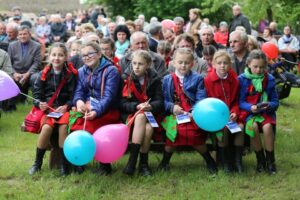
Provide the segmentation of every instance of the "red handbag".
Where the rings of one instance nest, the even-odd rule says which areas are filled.
[[[40,130],[41,120],[45,114],[44,111],[43,111],[38,108],[34,106],[33,106],[31,110],[26,116],[24,122],[24,126],[23,128],[24,132],[37,133],[39,133]]]
[[[21,128],[22,131],[37,134],[40,132],[41,126],[41,121],[43,117],[45,114],[45,112],[34,106],[33,106],[31,110],[26,116],[24,122],[24,123]],[[63,79],[53,95],[52,96],[48,103],[48,106],[51,107],[55,99],[58,95],[62,88],[65,84],[67,80],[67,77]]]

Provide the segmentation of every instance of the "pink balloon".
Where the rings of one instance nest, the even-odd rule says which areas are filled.
[[[95,160],[96,160],[103,163],[110,163],[116,161],[122,157],[127,149],[129,137],[129,131],[128,127],[124,124],[110,124],[112,125],[108,125],[98,128],[93,135],[94,139],[96,143],[96,147]]]
[[[0,101],[6,100],[16,96],[20,93],[20,89],[19,88],[12,78],[5,72],[1,70],[0,71]]]

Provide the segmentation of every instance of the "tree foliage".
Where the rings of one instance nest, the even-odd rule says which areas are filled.
[[[143,13],[148,21],[153,15],[161,19],[172,19],[176,16],[181,16],[188,20],[188,10],[191,8],[200,8],[202,11],[202,17],[208,17],[212,23],[218,23],[224,20],[228,22],[231,20],[232,16],[231,7],[236,3],[242,6],[242,11],[250,20],[254,26],[257,26],[261,19],[266,19],[270,21],[274,20],[278,22],[281,29],[284,24],[288,23],[298,31],[300,18],[300,4],[299,0],[264,0],[260,1],[246,0],[176,0],[90,0],[88,1],[105,6],[111,14],[112,16],[121,15],[128,19],[135,19],[139,14]]]

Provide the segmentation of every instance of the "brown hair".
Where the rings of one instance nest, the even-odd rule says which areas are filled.
[[[178,48],[178,44],[183,40],[187,41],[187,42],[192,44],[193,50],[195,47],[195,42],[193,36],[187,33],[184,33],[176,37],[174,41],[174,45],[175,49]]]
[[[152,60],[151,56],[149,52],[144,50],[137,50],[133,52],[131,56],[133,60],[133,56],[134,58],[135,56],[143,58],[146,62],[148,66],[151,66],[152,62]]]
[[[80,26],[81,31],[86,30],[88,30],[88,32],[95,32],[96,29],[95,28],[93,24],[91,23],[85,23]]]
[[[64,43],[58,42],[56,42],[52,44],[49,50],[49,55],[50,55],[52,50],[54,49],[52,48],[59,48],[63,49],[63,53],[64,53],[66,57],[68,55],[68,51],[67,48]]]
[[[262,59],[264,62],[266,66],[267,64],[267,58],[263,51],[259,50],[254,50],[250,52],[246,60],[246,64],[249,65],[250,62],[255,59]]]
[[[92,47],[97,53],[100,52],[101,52],[101,50],[99,44],[98,44],[95,42],[86,42],[88,43],[83,43],[81,47],[81,49],[85,48],[86,47]]]
[[[195,15],[200,16],[201,12],[200,14],[200,9],[196,8],[193,8],[189,10],[189,12],[195,14]]]
[[[170,43],[166,41],[159,41],[157,48],[157,51],[159,51],[163,53],[163,54],[167,54],[171,52],[172,51],[172,47]]]
[[[191,49],[187,48],[179,48],[175,50],[173,56],[173,60],[175,60],[178,54],[185,54],[190,55],[191,59],[194,60],[194,53]]]
[[[230,64],[231,65],[232,65],[232,61],[230,56],[226,50],[219,50],[214,54],[212,62],[215,63],[216,63],[216,60],[221,57],[225,57],[225,58]]]

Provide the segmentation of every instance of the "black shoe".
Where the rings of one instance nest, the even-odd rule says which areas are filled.
[[[217,150],[218,155],[217,156],[219,161],[218,166],[221,166],[223,169],[225,173],[232,173],[233,171],[233,169],[228,157],[229,154],[228,150],[229,151],[228,147],[218,147],[218,152]]]
[[[229,164],[231,163],[224,163],[223,171],[227,174],[229,174],[234,172],[233,167]]]
[[[267,169],[269,174],[271,175],[275,175],[277,172],[276,164],[274,163],[272,163],[268,164],[267,162]]]
[[[264,152],[264,150],[259,150],[261,151],[255,152],[256,154],[257,163],[256,172],[261,173],[266,170],[266,160]]]
[[[83,166],[74,166],[74,172],[78,174],[82,174],[85,170],[85,167]]]
[[[143,176],[151,176],[152,174],[151,170],[148,164],[148,153],[141,153],[140,151],[140,156],[139,169],[139,173]]]
[[[61,162],[60,175],[62,176],[66,176],[70,174],[70,170],[69,167],[70,169],[70,164],[65,156],[62,148],[60,148],[61,158],[62,158]]]
[[[266,166],[267,170],[270,175],[275,175],[277,172],[275,161],[274,150],[272,151],[267,151],[266,149],[265,153],[266,151]]]
[[[236,172],[240,174],[243,173],[244,170],[242,162],[243,151],[244,147],[242,146],[235,146],[235,160],[234,165]]]
[[[66,176],[70,174],[70,171],[68,166],[62,164],[60,170],[60,175],[62,176]]]
[[[217,169],[217,165],[213,158],[211,156],[208,150],[207,152],[206,152],[203,154],[201,154],[204,159],[206,162],[208,171],[212,174],[216,174],[218,170]]]
[[[36,157],[35,161],[33,165],[29,171],[29,174],[32,175],[40,171],[41,169],[41,168],[43,161],[44,155],[46,151],[46,149],[44,149],[36,148]]]
[[[143,176],[151,176],[152,174],[152,172],[148,164],[142,164],[144,165],[140,165],[139,168],[139,173]]]
[[[130,152],[130,154],[128,162],[126,166],[123,170],[123,173],[131,176],[132,175],[134,174],[136,166],[138,156],[140,148],[140,144],[136,144],[132,143],[130,149],[131,147]]]
[[[170,166],[169,163],[167,163],[165,164],[161,162],[158,166],[157,169],[158,171],[162,171],[166,172],[170,170]]]
[[[95,172],[96,172],[96,174],[103,176],[101,175],[107,176],[111,174],[112,172],[112,168],[110,163],[100,163],[99,168],[98,166],[98,170],[97,168]]]
[[[33,175],[40,171],[41,170],[41,166],[35,165],[35,164],[30,168],[29,173],[29,175]]]
[[[164,151],[163,156],[163,158],[158,166],[158,168],[156,168],[160,171],[164,171],[165,172],[170,170],[170,166],[169,163],[171,158],[173,154],[173,152],[170,152]]]

